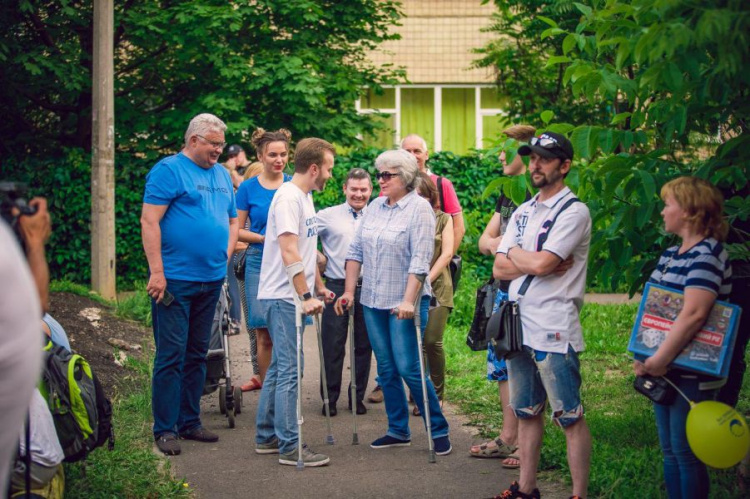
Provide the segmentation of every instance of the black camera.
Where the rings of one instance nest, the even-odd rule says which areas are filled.
[[[0,215],[13,229],[19,242],[24,245],[23,240],[18,230],[17,223],[18,217],[24,215],[34,215],[37,211],[37,207],[28,205],[26,198],[27,184],[20,182],[0,182]],[[14,213],[14,208],[18,209],[18,213]]]
[[[240,176],[244,176],[244,174],[247,168],[247,166],[239,166],[235,169]]]

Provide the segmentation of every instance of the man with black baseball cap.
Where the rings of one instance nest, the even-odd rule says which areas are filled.
[[[496,279],[510,280],[509,299],[517,302],[523,329],[523,351],[507,360],[510,390],[510,404],[518,420],[520,477],[501,495],[505,498],[528,499],[540,497],[536,477],[541,449],[546,405],[550,405],[553,419],[564,431],[567,443],[567,453],[573,486],[572,497],[586,497],[588,488],[591,448],[591,437],[586,421],[580,393],[581,379],[578,355],[585,349],[579,316],[585,289],[586,269],[591,233],[591,219],[588,208],[564,185],[564,179],[570,170],[574,149],[568,139],[557,133],[545,132],[518,149],[518,154],[531,157],[528,168],[532,184],[540,192],[514,211],[496,254],[493,275]]]
[[[521,146],[518,150],[518,154],[522,156],[529,156],[533,152],[545,158],[551,159],[556,158],[564,160],[572,160],[574,155],[572,143],[566,137],[560,134],[552,132],[544,132],[540,136],[531,138],[528,145]]]

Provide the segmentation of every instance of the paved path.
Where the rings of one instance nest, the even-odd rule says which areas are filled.
[[[327,433],[325,419],[321,414],[322,403],[319,394],[319,361],[315,329],[309,326],[305,332],[303,396],[304,439],[315,451],[328,454],[332,460],[328,466],[297,471],[295,467],[280,465],[276,455],[258,455],[254,453],[255,415],[259,392],[244,393],[242,413],[237,417],[236,429],[229,429],[226,417],[219,414],[218,392],[202,398],[203,424],[220,435],[220,441],[214,445],[181,440],[183,453],[170,458],[174,475],[185,478],[198,497],[205,498],[370,498],[396,497],[403,498],[475,498],[492,497],[517,478],[519,472],[502,469],[498,459],[483,460],[469,457],[467,448],[480,439],[449,404],[444,408],[451,427],[452,454],[438,458],[435,464],[428,463],[427,437],[421,418],[411,417],[412,443],[410,447],[380,450],[371,449],[368,443],[384,434],[387,426],[384,404],[367,404],[368,414],[357,417],[360,445],[352,446],[352,414],[346,409],[346,395],[339,400],[338,415],[332,419],[335,446],[326,445],[325,440]],[[249,338],[243,333],[229,338],[232,351],[232,374],[241,384],[250,378]],[[541,484],[545,498],[568,497],[558,484]],[[349,369],[345,367],[343,384],[348,387]],[[375,365],[373,361],[372,380],[375,375]],[[368,392],[374,384],[371,379]]]

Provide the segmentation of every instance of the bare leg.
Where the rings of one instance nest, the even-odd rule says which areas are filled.
[[[503,414],[503,426],[499,437],[502,441],[511,446],[516,446],[518,441],[518,420],[516,417],[515,412],[510,406],[509,386],[507,381],[498,381],[498,390],[499,400]],[[503,460],[503,464],[509,466],[518,465],[518,460],[514,458],[507,458]],[[480,452],[480,445],[474,445],[471,449],[471,453],[475,454]],[[487,448],[490,449],[497,446],[494,441],[487,442]]]
[[[583,418],[571,426],[565,428],[567,447],[567,456],[573,484],[573,495],[577,495],[581,497],[586,497],[589,480],[591,447],[592,443],[590,432],[585,420]]]
[[[507,380],[498,382],[498,390],[500,403],[502,408],[503,418],[503,426],[500,435],[500,439],[507,444],[511,446],[518,446],[518,420],[516,416],[515,411],[511,408],[510,403],[509,385]],[[519,465],[519,460],[510,457],[503,460],[503,464],[507,466]]]
[[[257,354],[259,370],[259,375],[262,383],[264,382],[267,371],[271,361],[272,351],[272,343],[268,329],[262,328],[256,329],[257,345]]]
[[[510,398],[508,382],[506,381],[499,381],[498,386],[499,398],[503,414],[503,425],[500,437],[503,441],[510,445],[517,445],[518,437],[518,420],[516,417],[515,412],[510,405]]]
[[[544,427],[544,412],[530,419],[518,419],[518,437],[520,445],[519,449],[520,465],[520,476],[519,481],[520,491],[526,493],[531,493],[533,489],[537,488],[536,475],[540,458]]]

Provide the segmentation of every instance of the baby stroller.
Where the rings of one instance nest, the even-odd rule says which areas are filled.
[[[213,321],[206,362],[206,377],[203,389],[203,396],[212,393],[219,389],[219,411],[227,416],[230,428],[235,428],[235,416],[241,413],[242,401],[242,392],[240,387],[233,387],[230,366],[230,349],[228,339],[230,328],[230,320],[229,316],[230,300],[226,282],[222,286]]]

